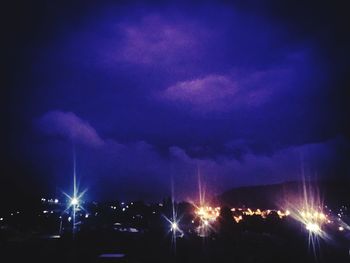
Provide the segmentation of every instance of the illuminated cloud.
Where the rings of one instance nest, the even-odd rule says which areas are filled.
[[[268,70],[242,74],[235,73],[231,75],[208,75],[204,77],[191,80],[187,80],[179,82],[167,88],[158,94],[158,97],[167,102],[181,106],[188,106],[194,113],[226,112],[235,109],[260,106],[267,102],[272,98],[273,100],[278,94],[278,90],[289,90],[291,85],[290,81],[295,72],[291,69],[271,69]]]
[[[226,110],[230,108],[230,104],[233,98],[237,93],[237,85],[229,78],[225,76],[217,75],[210,75],[203,78],[180,82],[168,88],[163,92],[162,97],[168,101],[184,103],[193,106],[194,110],[199,111],[217,111]]]
[[[94,128],[87,122],[83,120],[71,112],[65,112],[56,110],[54,111],[50,111],[44,114],[38,121],[39,128],[48,135],[62,137],[74,143],[78,143],[90,146],[100,146],[104,144],[104,142],[99,136]]]

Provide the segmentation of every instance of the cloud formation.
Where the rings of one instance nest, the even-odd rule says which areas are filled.
[[[197,164],[212,182],[212,188],[271,182],[295,177],[299,160],[294,150],[312,149],[310,155],[324,162],[316,162],[322,173],[326,173],[331,155],[337,155],[326,141],[348,131],[344,124],[347,120],[349,105],[346,94],[349,81],[346,73],[349,41],[343,41],[345,20],[339,19],[338,9],[325,23],[324,16],[330,17],[328,5],[316,9],[310,4],[306,10],[297,8],[291,3],[281,10],[269,2],[260,4],[239,3],[186,1],[178,4],[164,3],[104,1],[81,8],[80,0],[74,5],[60,5],[33,7],[35,14],[25,13],[26,21],[38,23],[30,25],[19,43],[13,43],[9,58],[11,98],[6,100],[7,130],[10,134],[8,153],[14,152],[14,162],[36,162],[33,174],[42,171],[43,184],[51,181],[49,175],[57,172],[57,184],[65,184],[71,169],[71,142],[76,143],[80,167],[88,183],[105,178],[106,191],[137,189],[140,193],[157,185],[157,190],[168,184],[170,173],[177,177],[179,188],[193,192]],[[37,123],[44,134],[51,136],[49,140],[39,140],[26,125],[39,115],[44,114]],[[333,171],[340,166],[340,174],[348,173],[348,167],[333,165]],[[306,13],[318,13],[313,20],[303,18]],[[69,110],[44,113],[48,108]],[[337,151],[345,156],[349,156],[349,149]],[[313,144],[321,144],[317,150]],[[118,187],[126,184],[133,187]],[[51,140],[53,136],[62,140]],[[62,164],[65,157],[67,166]]]
[[[96,131],[88,122],[83,120],[73,113],[56,110],[52,111],[49,111],[39,118],[38,123],[40,129],[46,134],[52,136],[59,136],[72,142],[86,145],[95,147],[103,145],[104,141],[100,138]]]
[[[237,84],[233,82],[230,78],[220,75],[209,75],[202,78],[179,82],[174,85],[167,88],[161,95],[161,97],[169,101],[182,103],[192,105],[195,111],[224,111],[229,109],[235,95],[237,94],[238,90]]]
[[[180,146],[174,145],[168,148],[165,156],[153,145],[144,141],[138,141],[127,143],[122,143],[110,138],[102,140],[93,127],[71,112],[51,111],[40,118],[40,124],[46,134],[64,137],[84,145],[99,146],[98,148],[92,147],[82,150],[77,149],[80,170],[84,170],[84,177],[95,184],[94,188],[107,187],[99,185],[105,183],[114,185],[118,191],[117,196],[123,198],[133,197],[151,199],[157,198],[168,195],[171,181],[175,182],[176,197],[180,199],[195,199],[197,195],[197,171],[201,174],[203,181],[208,187],[207,195],[215,195],[231,187],[255,184],[277,183],[289,180],[297,180],[301,178],[300,169],[305,160],[305,170],[308,176],[313,176],[317,173],[322,178],[339,160],[338,151],[339,147],[350,147],[344,145],[344,141],[340,138],[313,144],[288,147],[276,151],[269,155],[257,155],[251,149],[250,143],[243,140],[224,143],[232,152],[239,151],[240,157],[224,155],[219,156],[214,159],[193,157],[184,149]],[[61,171],[61,164],[56,163],[54,171],[58,176],[66,171]],[[103,196],[110,197],[111,192],[98,194]],[[158,188],[157,193],[153,192],[154,187]],[[343,160],[343,164],[347,161]]]
[[[240,74],[236,72],[230,75],[220,75],[212,74],[197,79],[181,81],[173,85],[158,93],[156,96],[164,101],[172,103],[173,105],[188,106],[190,110],[196,113],[225,112],[235,109],[239,109],[252,108],[260,106],[271,99],[275,99],[282,92],[291,88],[291,82],[292,78],[295,74],[294,69],[289,68],[285,69],[273,69],[262,71],[257,71],[250,73]]]
[[[181,21],[166,19],[158,14],[150,14],[143,17],[136,23],[124,22],[119,24],[119,29],[121,36],[121,42],[118,50],[116,53],[116,60],[134,64],[152,66],[162,66],[180,62],[185,54],[188,60],[198,55],[201,46],[201,42],[206,38],[205,30],[197,27],[188,20],[186,24]]]

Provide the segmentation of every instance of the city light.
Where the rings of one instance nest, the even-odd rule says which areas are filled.
[[[71,206],[79,205],[77,204],[79,204],[79,199],[77,197],[73,197],[71,200],[71,204],[70,202]]]
[[[79,192],[79,188],[77,183],[76,174],[76,161],[75,152],[74,150],[73,163],[73,194],[71,195],[66,194],[68,193],[63,192],[63,194],[67,197],[69,201],[64,213],[70,210],[70,220],[67,221],[71,222],[72,220],[72,226],[73,238],[76,231],[77,224],[76,220],[76,216],[77,212],[81,210],[85,210],[81,204],[83,203],[82,198],[86,192],[87,190],[86,188],[83,192]]]
[[[213,208],[209,206],[202,206],[196,208],[195,213],[202,221],[214,221],[219,217],[220,213],[220,207],[217,207]]]
[[[234,220],[239,222],[240,221],[244,219],[241,216],[239,219],[238,214],[248,216],[259,216],[263,218],[264,219],[266,218],[273,213],[276,213],[280,219],[281,219],[290,215],[290,211],[288,210],[284,211],[280,210],[272,210],[270,209],[266,210],[258,208],[257,209],[245,208],[232,208],[231,211],[235,213]]]
[[[240,216],[233,216],[234,219],[236,223],[238,223],[243,220],[243,219],[242,215],[238,215]]]
[[[173,231],[177,231],[178,230],[178,226],[177,222],[172,222],[171,225],[171,230]]]
[[[172,244],[175,251],[176,249],[176,240],[178,237],[182,237],[184,236],[184,232],[180,229],[179,225],[179,221],[180,221],[177,217],[175,210],[174,208],[173,212],[174,210],[173,218],[170,219],[163,215],[163,216],[169,224],[169,232],[171,232],[172,242]]]
[[[295,199],[287,205],[288,207],[288,211],[291,217],[303,225],[305,230],[307,231],[309,248],[311,248],[316,258],[319,253],[319,247],[320,239],[329,240],[330,238],[326,230],[325,225],[331,223],[327,215],[324,211],[325,207],[322,202],[317,188],[313,187],[311,183],[306,183],[304,179],[303,184],[303,193],[299,199]]]
[[[307,230],[316,234],[317,234],[321,233],[321,229],[319,225],[316,223],[314,223],[310,222],[306,224],[306,228]]]
[[[313,249],[315,254],[317,254],[315,250],[320,238],[325,239],[329,238],[327,234],[324,229],[324,225],[329,224],[331,222],[328,217],[325,213],[321,211],[321,206],[317,205],[310,205],[308,206],[304,205],[299,209],[295,208],[295,209],[292,208],[290,213],[293,218],[302,224],[303,224],[308,233],[309,244]]]

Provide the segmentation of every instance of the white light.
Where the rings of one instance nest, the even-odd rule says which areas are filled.
[[[55,203],[57,204],[59,201],[58,199],[55,199],[54,202]]]
[[[44,215],[45,214],[49,212],[47,210],[43,210]]]
[[[78,198],[74,197],[71,199],[71,205],[78,205],[79,203],[79,202]]]
[[[344,227],[341,226],[337,229],[340,231],[344,231]]]
[[[310,222],[306,224],[306,229],[311,232],[316,233],[320,233],[321,230],[319,225],[316,223],[312,223]]]
[[[88,218],[89,216],[89,214],[87,214],[86,213],[85,218]]]
[[[171,229],[174,231],[178,230],[178,224],[176,222],[172,222],[171,225]]]
[[[204,225],[208,226],[209,224],[210,223],[206,220],[204,220]]]
[[[123,213],[125,210],[125,208],[122,208]]]
[[[0,217],[0,221],[3,221],[5,219],[1,218]]]
[[[70,217],[68,217],[68,222],[71,222],[72,218]]]

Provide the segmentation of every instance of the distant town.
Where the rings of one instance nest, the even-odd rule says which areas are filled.
[[[266,238],[272,243],[281,238],[295,238],[300,239],[298,246],[305,243],[301,257],[305,258],[305,254],[310,255],[310,260],[316,260],[320,255],[320,246],[329,246],[334,249],[332,256],[342,260],[348,259],[350,234],[350,228],[348,224],[350,217],[350,212],[348,204],[341,204],[337,207],[330,207],[326,204],[315,203],[315,198],[306,196],[305,203],[297,204],[292,204],[288,207],[272,208],[248,206],[232,207],[225,205],[212,204],[208,201],[200,199],[199,203],[187,202],[176,202],[170,197],[158,203],[146,203],[142,201],[126,202],[121,201],[101,202],[85,202],[84,197],[85,192],[80,193],[77,189],[72,196],[64,193],[59,197],[43,197],[29,210],[21,210],[1,211],[0,217],[1,245],[6,251],[9,247],[42,242],[46,244],[54,244],[54,251],[58,249],[56,244],[70,244],[74,247],[79,244],[86,248],[93,246],[93,250],[86,251],[91,262],[103,262],[107,259],[135,261],[144,260],[144,255],[136,252],[146,245],[155,246],[156,242],[163,242],[165,255],[148,255],[149,259],[156,260],[169,259],[177,261],[178,256],[198,242],[203,242],[204,249],[208,245],[210,250],[223,238],[230,240],[227,245],[238,241],[246,250],[245,238],[253,234],[257,238]],[[49,252],[82,257],[81,252],[74,251],[64,252]],[[340,244],[337,248],[332,247],[335,242]],[[246,259],[253,255],[241,256]],[[151,250],[142,252],[148,254]],[[120,242],[121,246],[114,246]]]

